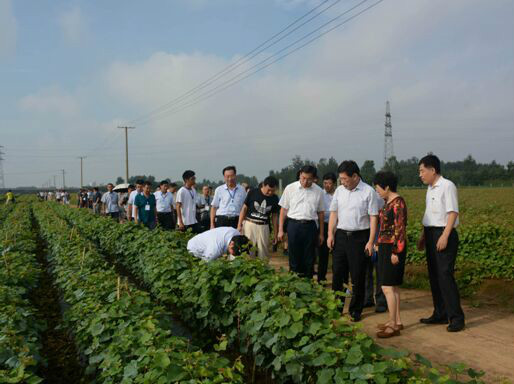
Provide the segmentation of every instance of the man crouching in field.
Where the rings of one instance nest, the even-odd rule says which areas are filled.
[[[187,250],[195,256],[204,260],[209,261],[216,259],[227,253],[231,256],[230,259],[241,254],[243,249],[248,245],[249,239],[245,236],[241,235],[239,231],[231,227],[218,227],[199,234],[189,240],[187,246]]]

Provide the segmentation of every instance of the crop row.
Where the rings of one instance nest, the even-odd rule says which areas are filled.
[[[36,242],[31,226],[30,211],[28,205],[18,204],[14,212],[10,206],[0,213],[5,219],[0,232],[0,251],[2,260],[0,266],[0,383],[22,383],[35,384],[41,382],[42,378],[38,376],[38,370],[43,362],[40,353],[42,348],[40,339],[40,335],[46,325],[36,317],[36,310],[29,299],[30,292],[37,286],[41,271],[35,258]],[[8,216],[4,216],[5,211],[11,212]]]
[[[87,359],[86,374],[96,375],[98,381],[105,383],[166,383],[171,382],[200,383],[243,382],[239,373],[240,363],[231,368],[228,360],[214,353],[205,353],[191,346],[186,339],[171,335],[171,317],[164,307],[155,304],[147,293],[127,284],[121,284],[117,274],[98,252],[93,244],[72,229],[44,204],[34,204],[34,211],[43,237],[48,244],[50,268],[54,279],[62,294],[66,307],[64,314],[64,325],[74,333],[74,338],[80,351]]]
[[[210,331],[225,338],[222,344],[253,359],[256,366],[271,372],[278,382],[324,383],[361,382],[404,382],[445,381],[447,377],[417,362],[426,363],[420,356],[415,362],[405,353],[394,350],[381,348],[339,313],[340,301],[333,292],[292,274],[276,273],[261,261],[240,257],[230,263],[220,259],[208,264],[189,255],[184,246],[184,235],[179,233],[167,233],[159,230],[147,231],[133,224],[119,225],[109,219],[97,217],[85,212],[52,204],[53,209],[75,226],[88,238],[97,240],[101,248],[143,281],[161,302],[176,307],[183,319],[197,329]],[[474,371],[469,371],[471,376],[476,376]]]

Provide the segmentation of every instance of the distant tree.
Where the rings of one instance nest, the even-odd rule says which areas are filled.
[[[366,160],[360,168],[362,178],[366,183],[371,184],[376,173],[374,162],[373,160]]]
[[[116,185],[121,184],[125,183],[124,182],[124,178],[123,178],[120,176],[118,176],[115,183]]]

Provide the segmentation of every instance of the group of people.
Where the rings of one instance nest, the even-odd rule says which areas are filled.
[[[377,283],[385,306],[389,311],[389,321],[378,325],[377,337],[387,338],[400,335],[403,325],[400,315],[400,287],[403,281],[407,249],[407,204],[397,190],[398,180],[393,173],[386,171],[377,172],[370,186],[361,179],[359,166],[349,159],[338,166],[339,186],[334,172],[322,176],[323,188],[317,185],[318,177],[316,168],[307,164],[298,171],[298,180],[286,186],[280,198],[276,194],[279,181],[270,175],[257,188],[249,189],[237,183],[235,166],[228,166],[223,169],[224,184],[216,188],[213,197],[209,186],[203,186],[201,195],[197,194],[195,172],[189,169],[182,174],[184,185],[178,190],[166,181],[160,183],[158,191],[152,193],[152,183],[140,180],[121,197],[113,189],[113,184],[107,184],[108,191],[102,195],[93,193],[93,207],[101,204],[104,213],[119,220],[121,206],[125,211],[126,219],[153,229],[158,225],[166,230],[190,230],[196,234],[188,243],[187,248],[194,255],[209,261],[228,253],[229,258],[239,255],[251,241],[257,251],[251,254],[267,260],[270,254],[270,244],[287,243],[290,270],[310,280],[316,272],[319,282],[326,280],[329,257],[332,253],[332,290],[351,292],[349,313],[353,321],[359,321],[370,297],[366,291],[375,266]],[[439,158],[428,154],[419,161],[419,175],[424,184],[428,185],[422,235],[418,242],[419,249],[425,249],[434,307],[432,315],[419,321],[424,324],[447,324],[449,333],[464,329],[464,318],[454,274],[458,245],[458,200],[456,186],[441,175]]]
[[[54,192],[55,191],[39,191],[37,194],[39,200],[44,201],[56,201],[56,202],[68,205],[70,202],[70,192],[64,189],[58,189]]]

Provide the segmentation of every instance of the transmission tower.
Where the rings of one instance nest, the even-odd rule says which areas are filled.
[[[3,166],[3,162],[4,158],[3,157],[4,153],[2,150],[3,146],[0,145],[0,189],[5,189],[5,184]]]
[[[393,140],[392,133],[391,117],[390,108],[390,104],[388,100],[386,103],[385,126],[384,149],[384,166],[390,158],[394,156]]]

